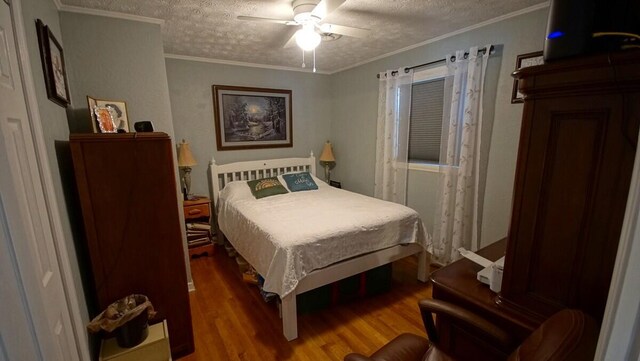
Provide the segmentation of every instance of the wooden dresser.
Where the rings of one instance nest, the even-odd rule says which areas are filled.
[[[189,299],[179,214],[181,210],[178,201],[171,139],[165,133],[125,133],[121,134],[75,134],[70,136],[70,145],[93,276],[97,305],[100,311],[116,300],[133,293],[147,295],[158,313],[151,323],[160,322],[166,318],[169,331],[171,351],[174,358],[193,352],[194,348]]]
[[[519,313],[505,308],[496,302],[497,296],[487,285],[480,283],[477,279],[477,274],[483,267],[467,259],[463,258],[433,273],[431,279],[433,286],[433,298],[449,302],[458,305],[479,315],[510,331],[518,339],[524,339],[537,327],[538,323]],[[445,346],[451,353],[463,360],[487,361],[505,360],[513,347],[501,348],[495,346],[493,340],[474,333],[468,325],[442,315],[437,317],[437,325],[440,338],[438,343]],[[476,252],[489,260],[495,261],[505,254],[506,244],[506,238]]]
[[[501,294],[483,293],[484,302],[477,302],[476,288],[469,286],[467,292],[456,287],[453,301],[464,304],[511,331],[521,339],[532,329],[557,311],[566,307],[582,309],[601,321],[606,302],[617,250],[637,144],[640,121],[640,51],[631,51],[561,61],[520,70],[514,73],[525,101],[515,179],[512,215],[506,246],[506,257]],[[492,346],[479,341],[472,331],[460,330],[443,320],[439,326],[450,331],[449,345],[461,358],[480,354],[478,350]],[[470,271],[457,274],[450,269],[461,269],[459,261],[433,274],[434,298],[453,299],[450,285],[456,283],[456,277],[469,278]],[[509,353],[509,349],[497,350],[497,355]]]

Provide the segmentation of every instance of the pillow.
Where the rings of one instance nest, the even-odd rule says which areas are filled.
[[[254,180],[248,181],[247,184],[255,198],[258,199],[279,194],[283,194],[288,193],[287,189],[284,187],[276,177],[271,177],[269,178],[265,178]]]
[[[282,175],[282,176],[291,192],[303,191],[308,190],[317,190],[318,188],[317,184],[314,181],[309,173],[310,172],[301,172],[303,173],[287,174]]]

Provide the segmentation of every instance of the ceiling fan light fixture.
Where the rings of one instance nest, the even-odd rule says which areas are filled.
[[[313,26],[309,27],[305,26],[296,32],[295,37],[296,42],[298,46],[302,49],[306,51],[310,51],[316,48],[320,44],[321,40],[321,35],[314,31]]]
[[[292,3],[292,8],[294,15],[294,19],[299,22],[310,19],[313,15],[312,13],[315,9],[320,1],[318,0],[294,0]],[[318,16],[314,16],[319,20]]]
[[[299,13],[295,15],[294,16],[294,21],[300,24],[304,24],[308,22],[318,22],[322,20],[318,17],[309,12],[302,12],[304,13]]]

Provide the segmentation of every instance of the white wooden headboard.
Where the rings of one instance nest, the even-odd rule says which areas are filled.
[[[264,160],[237,162],[220,165],[212,158],[210,165],[211,182],[213,193],[213,205],[216,207],[220,192],[228,182],[239,180],[251,180],[275,176],[289,172],[300,172],[307,171],[316,176],[316,160],[312,151],[308,158],[287,158]]]

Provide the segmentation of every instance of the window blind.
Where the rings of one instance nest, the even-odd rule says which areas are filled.
[[[444,98],[444,79],[433,80],[414,84],[412,87],[412,96],[410,122],[409,147],[409,161],[439,162]]]

